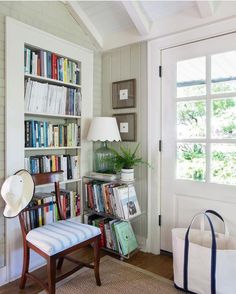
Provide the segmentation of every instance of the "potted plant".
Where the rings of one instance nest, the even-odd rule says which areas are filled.
[[[126,181],[130,181],[134,180],[134,167],[140,164],[144,163],[145,164],[149,164],[141,159],[143,158],[137,156],[137,151],[139,147],[139,143],[134,150],[135,151],[131,151],[131,149],[120,146],[120,152],[117,151],[113,149],[114,155],[112,159],[115,171],[117,172],[121,172],[121,180]]]

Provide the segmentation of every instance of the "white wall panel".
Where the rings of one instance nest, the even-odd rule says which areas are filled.
[[[139,141],[140,147],[139,154],[144,158],[142,159],[147,160],[147,51],[146,42],[130,45],[104,53],[102,59],[102,69],[103,73],[102,86],[102,115],[106,115],[110,116],[116,113],[123,113],[136,112],[137,116],[137,142],[124,143],[113,143],[113,147],[118,148],[120,144],[134,148]],[[112,110],[112,82],[134,78],[136,79],[136,108],[120,109]],[[147,166],[141,166],[135,169],[136,185],[137,194],[138,196],[140,205],[143,211],[147,212]],[[145,215],[136,220],[134,224],[135,232],[142,241],[147,237],[147,216]]]

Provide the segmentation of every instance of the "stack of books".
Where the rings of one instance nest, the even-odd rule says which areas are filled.
[[[45,121],[25,120],[25,147],[72,147],[79,146],[80,142],[80,126],[74,123],[70,123],[66,125],[64,124],[53,124]]]
[[[24,65],[25,73],[49,78],[69,83],[77,84],[78,86],[80,79],[80,72],[79,65],[75,62],[67,58],[61,57],[54,53],[49,52],[42,50],[33,50],[29,48],[25,48],[24,55]]]
[[[94,214],[85,215],[85,222],[92,225],[99,227],[101,231],[101,237],[100,246],[106,248],[110,249],[117,252],[122,255],[127,255],[136,249],[137,249],[138,245],[131,224],[128,222],[104,217]]]
[[[26,157],[24,160],[24,164],[25,168],[28,172],[32,174],[45,173],[50,172],[63,171],[63,178],[62,180],[64,181],[72,179],[78,179],[80,175],[79,174],[79,159],[78,155],[73,156],[69,155],[37,155],[39,156],[34,156]]]
[[[27,112],[52,114],[77,116],[81,115],[81,106],[82,100],[80,90],[75,89],[62,86],[50,85],[52,84],[38,82],[28,79],[25,84],[25,111]]]
[[[32,200],[28,206],[31,207],[39,205],[48,204],[47,206],[38,208],[34,210],[28,211],[24,214],[25,216],[25,222],[28,230],[58,221],[59,217],[58,216],[58,211],[57,207],[55,203],[56,198],[54,193],[42,193],[40,192],[35,194]],[[61,190],[60,193],[60,198],[63,216],[67,218],[75,217],[80,215],[80,195],[73,191]]]
[[[85,184],[85,200],[87,207],[91,209],[96,212],[100,212],[110,214],[123,219],[130,219],[140,214],[141,213],[138,201],[136,194],[135,187],[132,185],[128,185],[130,186],[120,184],[112,183],[107,183],[96,181],[92,181]]]

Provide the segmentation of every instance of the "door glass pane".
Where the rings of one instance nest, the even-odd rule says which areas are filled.
[[[198,57],[200,58],[195,58],[177,62],[177,97],[179,98],[184,97],[188,97],[205,95],[206,93],[206,58],[204,57]]]
[[[236,145],[234,144],[212,144],[211,149],[211,181],[215,183],[224,184],[236,184]]]
[[[236,98],[228,98],[226,99],[216,99],[212,100],[212,108],[211,129],[211,134],[213,138],[223,139],[224,138],[236,138]]]
[[[177,179],[184,179],[200,181],[204,181],[205,179],[206,159],[205,148],[205,144],[193,143],[178,143],[177,146]]]
[[[179,139],[200,138],[204,138],[206,135],[206,105],[205,101],[187,101],[183,102],[178,102],[177,105],[177,138]]]
[[[223,93],[227,93],[236,91],[236,51],[230,51],[232,52],[227,52],[214,55],[211,58],[211,90],[212,94]]]

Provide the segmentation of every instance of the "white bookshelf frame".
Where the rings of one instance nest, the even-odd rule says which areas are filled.
[[[26,110],[25,115],[25,116],[29,116],[42,117],[55,118],[72,119],[79,119],[82,117],[80,116],[67,115],[55,114],[43,113],[31,112],[27,112]]]
[[[27,151],[37,151],[52,150],[68,150],[81,149],[81,146],[74,146],[70,147],[64,146],[66,147],[61,147],[57,146],[59,147],[25,147],[24,150]]]
[[[92,168],[92,143],[86,140],[88,125],[93,115],[93,52],[67,41],[23,23],[6,16],[6,91],[5,128],[6,132],[5,143],[6,156],[5,173],[5,177],[12,175],[18,170],[24,168],[24,158],[26,150],[55,150],[59,148],[24,148],[24,122],[25,116],[42,116],[39,113],[24,113],[24,80],[25,76],[34,79],[77,88],[81,88],[82,98],[82,112],[81,116],[76,116],[47,114],[43,114],[42,117],[65,118],[80,119],[81,133],[81,146],[68,148],[80,151],[80,176],[87,174]],[[24,47],[30,45],[33,47],[40,48],[77,61],[81,62],[81,86],[42,77],[27,75],[24,74]],[[17,279],[21,274],[22,256],[22,238],[18,218],[6,220],[6,274],[4,276],[5,281],[0,279],[1,284]],[[35,254],[31,254],[30,270],[34,269],[43,265],[44,261]],[[75,179],[62,182],[64,184],[74,182],[80,183],[81,179]],[[59,149],[67,149],[67,147],[63,147]]]

